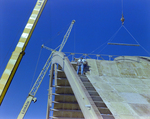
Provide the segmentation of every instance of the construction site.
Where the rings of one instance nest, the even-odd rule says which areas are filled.
[[[75,39],[75,30],[73,30],[75,26],[81,20],[72,19],[67,26],[67,31],[66,28],[62,39],[58,38],[60,41],[54,40],[55,44],[54,45],[51,39],[51,46],[42,41],[33,41],[27,48],[27,46],[30,40],[35,40],[34,33],[41,34],[35,30],[40,27],[37,23],[44,17],[41,17],[48,8],[45,8],[47,4],[54,4],[45,0],[37,0],[37,1],[21,34],[19,40],[12,51],[8,61],[1,62],[7,66],[1,65],[0,66],[4,68],[0,79],[0,118],[5,119],[15,119],[13,118],[22,119],[44,119],[42,118],[51,119],[150,119],[150,53],[143,45],[130,31],[133,31],[126,28],[126,18],[123,6],[124,1],[120,0],[120,9],[119,24],[113,32],[113,36],[109,39],[99,44],[99,40],[96,40],[97,47],[91,43],[95,41],[84,39],[84,44],[76,46],[78,49],[86,49],[82,52],[77,52],[73,51],[66,52],[65,46],[69,49],[75,47],[75,42],[79,43],[82,39],[82,36],[79,41],[68,41],[71,39]],[[95,53],[97,49],[109,51],[110,54]],[[36,49],[36,42],[37,42],[37,46],[41,44],[41,49],[45,49],[43,54],[41,54],[41,50]],[[78,64],[81,58],[85,59],[86,65]],[[120,54],[122,52],[128,53],[124,55],[115,55],[111,54],[113,52],[117,53],[117,50]],[[123,39],[116,40],[116,38],[120,33]],[[43,28],[47,26],[44,26],[39,29],[45,33]],[[9,116],[5,116],[8,111],[10,111]],[[126,40],[126,35],[131,39]],[[106,47],[109,47],[113,49],[107,50]],[[136,55],[126,55],[130,53],[134,54]],[[57,35],[58,37],[61,33],[60,31]],[[38,50],[39,54],[33,50]],[[88,53],[91,48],[92,50],[92,52]],[[42,87],[45,90],[40,91]],[[40,60],[41,57],[46,59]],[[43,19],[43,23],[47,21]],[[74,46],[70,44],[74,42]],[[41,113],[42,116],[37,117]],[[105,32],[105,29],[100,32]],[[118,48],[125,48],[120,50]],[[143,56],[139,53],[145,54]],[[34,69],[32,65],[37,68]],[[132,51],[130,47],[133,47]],[[144,52],[140,52],[141,49]],[[30,56],[27,56],[29,52]],[[139,32],[143,33],[142,30]],[[33,60],[34,58],[38,61]],[[94,4],[99,4],[98,2]],[[33,38],[31,37],[33,33]],[[95,50],[92,49],[94,47]]]

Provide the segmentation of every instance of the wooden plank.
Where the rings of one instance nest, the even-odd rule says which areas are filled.
[[[110,115],[104,114],[102,115],[103,119],[115,119],[113,115]]]
[[[71,88],[57,88],[55,93],[62,94],[73,94],[73,92]]]
[[[112,114],[108,108],[106,107],[98,107],[99,110],[101,114],[108,114],[112,115]]]
[[[52,103],[57,103],[70,104],[79,104],[76,102],[69,102],[57,101],[52,101]]]
[[[83,118],[76,118],[64,117],[58,117],[50,116],[50,118],[55,119],[85,119]]]
[[[49,110],[56,111],[60,111],[67,112],[65,111],[70,112],[81,112],[81,110],[69,110],[57,109],[51,109]]]
[[[60,88],[72,88],[69,86],[57,86],[53,85],[53,87]]]
[[[69,80],[62,80],[64,79],[61,80],[57,79],[57,86],[70,86],[69,82],[67,81]]]
[[[54,117],[62,117],[66,119],[67,118],[71,118],[69,117],[77,119],[80,118],[84,118],[83,115],[81,111],[80,112],[76,112],[72,111],[73,112],[65,111],[54,111],[53,114]]]
[[[72,95],[65,97],[64,96],[66,95],[55,95],[55,101],[60,102],[77,102],[77,101],[74,95],[70,96]]]
[[[109,45],[117,45],[130,46],[141,46],[138,44],[132,44],[120,43],[106,43]]]
[[[66,110],[81,110],[77,102],[76,104],[70,103],[54,103],[54,109],[56,109],[61,110],[59,109]]]
[[[74,96],[74,94],[64,94],[52,93],[52,95],[57,95],[70,96]]]

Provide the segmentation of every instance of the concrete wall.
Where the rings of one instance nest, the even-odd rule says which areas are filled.
[[[150,63],[148,57],[147,59],[134,57],[124,56],[126,57],[119,57],[112,61],[101,60],[87,59],[90,71],[86,72],[87,75],[90,81],[93,85],[101,97],[116,119],[150,119]]]

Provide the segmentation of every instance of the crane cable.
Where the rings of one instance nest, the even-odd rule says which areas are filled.
[[[52,37],[45,41],[43,44],[48,44],[48,43],[53,41],[55,39],[67,29],[65,28],[69,28],[67,27],[71,24],[70,23],[64,27]],[[58,41],[59,42],[61,39]]]
[[[106,43],[113,40],[113,39],[122,27],[127,31],[130,36],[134,39],[137,44],[139,44],[139,47],[140,45],[142,49],[150,55],[150,52],[149,52],[139,43],[129,31],[123,24],[114,35],[106,42],[96,49],[97,50],[98,49]],[[99,53],[104,49],[105,49],[108,44],[106,44],[103,49],[99,51]],[[92,54],[94,52],[93,50]]]
[[[150,56],[150,52],[149,52],[140,44],[139,43],[127,29],[124,25],[124,19],[125,21],[123,14],[123,0],[122,1],[122,15],[121,22],[122,20],[122,25],[117,31],[108,41],[104,43],[96,49],[90,53],[93,53],[94,52],[102,46],[105,44],[107,45],[103,46],[105,47],[103,49],[99,51],[99,53],[106,48],[108,44],[106,44],[106,43],[113,40],[113,39],[122,27],[124,28],[135,41],[136,43],[140,45],[143,50],[144,48],[144,51],[148,53]]]
[[[38,58],[35,69],[32,80],[30,87],[30,91],[32,88],[33,81],[36,73],[36,72],[39,62],[39,60],[41,56],[41,54],[43,47],[41,47]],[[53,50],[55,51],[61,46],[59,45],[58,47]]]
[[[122,25],[124,25],[124,21],[125,21],[123,13],[123,0],[122,1],[122,18],[121,16]]]
[[[74,54],[76,50],[76,30],[74,25]]]
[[[112,41],[114,38],[118,33],[122,27],[124,25],[121,25],[121,26],[111,38],[106,42],[104,44]],[[108,44],[107,44],[102,48],[104,49],[102,49],[97,53],[99,53],[106,48]]]
[[[104,49],[106,48],[108,44],[105,43],[107,43],[113,40],[113,39],[117,34],[120,30],[124,24],[124,19],[125,21],[123,14],[123,0],[121,1],[122,11],[122,15],[121,22],[122,20],[122,25],[115,33],[110,39],[97,48],[90,53],[92,53],[99,49],[101,47],[105,44],[106,44],[102,50],[100,51],[99,52],[99,53]]]
[[[35,78],[36,71],[38,66],[40,57],[41,56],[42,46],[38,57],[38,58],[35,69],[32,80],[30,87],[30,88],[29,92],[31,90],[34,78]],[[52,41],[58,36],[65,30],[66,26],[62,29],[62,30],[57,33],[54,37],[49,39],[49,42],[48,40],[44,42],[47,43]],[[59,48],[60,46],[60,45],[56,48],[55,49],[55,50]],[[68,25],[67,26],[68,28]]]
[[[41,56],[41,52],[43,48],[41,47],[38,58],[35,69],[32,80],[30,87],[30,88],[29,92],[31,90],[33,82],[36,72],[39,62],[40,56]]]
[[[148,53],[150,56],[150,52],[149,52],[140,44],[139,43],[133,36],[127,29],[124,25],[124,19],[125,21],[123,14],[123,0],[122,1],[122,15],[121,22],[122,20],[122,25],[124,28],[135,41],[136,43],[140,45],[143,50],[144,48],[144,51]]]
[[[120,27],[113,35],[110,39],[97,48],[90,53],[91,54],[97,50],[105,44],[106,44],[104,47],[99,53],[107,46],[106,42],[107,43],[113,40],[114,36],[115,37],[122,27],[122,24]]]
[[[143,50],[144,48],[144,51],[148,53],[150,56],[150,52],[149,52],[137,41],[133,36],[127,29],[125,26],[123,26],[125,29],[136,42],[136,43],[140,45]]]
[[[122,15],[123,13],[123,0],[122,1]]]

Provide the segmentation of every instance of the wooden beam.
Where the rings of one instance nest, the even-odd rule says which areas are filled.
[[[106,43],[109,45],[117,45],[130,46],[141,46],[138,44],[131,44],[119,43]]]
[[[81,112],[81,110],[70,110],[58,109],[51,109],[49,110],[56,111],[63,111],[66,112],[64,111],[73,112]]]

